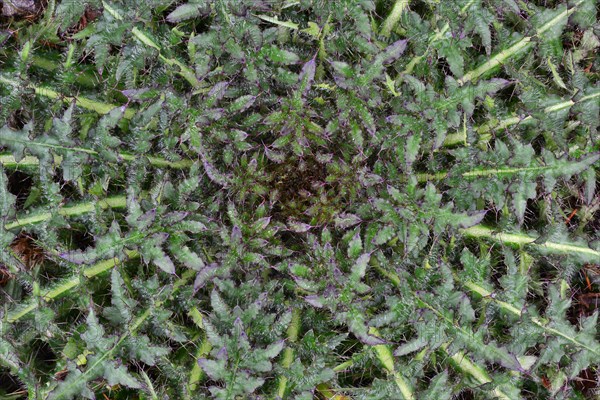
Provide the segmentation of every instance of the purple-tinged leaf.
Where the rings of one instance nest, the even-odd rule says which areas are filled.
[[[174,212],[170,212],[162,216],[161,220],[164,224],[169,225],[182,221],[189,215],[189,212],[175,211]]]
[[[222,360],[227,361],[229,356],[228,352],[226,347],[222,347],[217,353],[215,358],[218,360]]]
[[[322,308],[324,306],[322,300],[323,300],[320,296],[316,295],[310,295],[305,297],[306,302],[313,306],[318,308]]]
[[[140,230],[144,230],[148,228],[152,223],[155,219],[156,215],[156,209],[153,209],[148,211],[143,214],[138,218],[137,219],[135,227],[136,228]]]
[[[217,121],[221,119],[223,117],[225,110],[222,108],[216,107],[218,108],[214,108],[205,110],[204,115],[208,118],[213,121]]]
[[[385,118],[386,122],[391,124],[398,125],[402,125],[404,120],[404,118],[398,115],[390,115]]]
[[[221,99],[225,94],[226,90],[229,85],[229,82],[217,82],[211,89],[208,93],[208,97],[210,98]]]
[[[315,76],[316,66],[316,62],[314,57],[306,63],[305,63],[300,73],[299,78],[300,90],[305,94],[310,88],[313,82]]]
[[[153,259],[154,264],[158,266],[160,269],[169,274],[175,274],[175,266],[170,258],[170,257],[163,253],[164,254]]]
[[[400,40],[393,43],[385,49],[385,58],[383,62],[384,64],[388,64],[396,60],[399,56],[403,54],[407,46],[407,40]]]
[[[160,232],[153,234],[151,237],[154,243],[157,244],[162,244],[169,238],[169,234],[166,232]]]
[[[213,165],[206,161],[203,161],[203,165],[206,172],[210,180],[224,187],[226,187],[229,185],[230,179],[227,175],[223,174],[216,169]]]
[[[205,283],[210,280],[217,275],[218,268],[218,264],[213,263],[200,270],[196,276],[194,283],[194,292],[204,287]]]
[[[237,317],[234,322],[233,327],[234,332],[234,336],[237,336],[238,341],[238,345],[242,344],[242,346],[244,342],[248,343],[248,336],[244,328],[244,325],[240,317]],[[233,311],[234,315],[238,315],[238,312],[242,312],[238,305],[236,306]]]
[[[93,262],[96,256],[95,253],[95,249],[91,248],[85,251],[77,250],[69,251],[65,253],[61,253],[59,257],[71,263],[79,265]]]
[[[312,226],[308,224],[295,221],[288,221],[287,226],[290,231],[298,233],[304,233],[308,231],[312,228]]]
[[[387,343],[384,339],[368,334],[364,335],[357,335],[360,341],[365,344],[368,345],[372,346],[381,345],[387,344]]]
[[[317,153],[315,156],[317,162],[322,163],[330,163],[333,158],[333,154],[331,153]]]
[[[336,216],[334,221],[336,228],[344,229],[355,225],[361,222],[362,220],[357,216],[353,214],[347,213],[341,213]]]
[[[236,243],[240,243],[242,240],[242,233],[240,227],[236,225],[234,225],[232,229],[231,235],[230,237],[232,242]]]
[[[383,178],[381,176],[371,173],[367,172],[364,168],[358,175],[358,179],[361,184],[366,187],[370,187],[379,184],[383,182]]]
[[[256,230],[254,231],[259,232],[265,229],[269,224],[271,219],[270,215],[269,217],[265,217],[261,218],[254,223],[253,226],[253,230]]]

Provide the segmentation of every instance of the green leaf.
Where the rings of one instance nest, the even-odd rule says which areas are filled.
[[[114,363],[107,363],[104,368],[103,376],[106,380],[109,386],[120,385],[131,388],[136,389],[140,389],[142,386],[140,382],[129,373],[126,367],[122,365],[118,365]],[[94,362],[95,360],[92,356],[89,362]]]
[[[148,336],[144,335],[130,336],[122,343],[128,353],[129,357],[133,359],[138,360],[150,366],[156,365],[156,361],[170,353],[170,349],[167,347],[153,345]]]
[[[256,100],[256,96],[250,95],[245,95],[235,100],[229,107],[229,112],[236,113],[240,113],[247,110],[249,108],[250,108],[255,101]]]
[[[74,363],[70,363],[67,376],[63,381],[58,383],[57,387],[47,396],[47,400],[57,400],[82,398],[93,399],[95,398],[94,394],[88,386],[86,380],[84,379],[85,374],[78,369]]]
[[[377,245],[381,245],[389,241],[396,233],[396,229],[392,226],[388,225],[379,230],[375,238],[375,242]]]
[[[366,271],[371,255],[369,253],[365,253],[360,256],[355,262],[353,266],[351,271],[353,280],[358,281],[364,278]]]
[[[166,234],[155,234],[143,243],[140,250],[141,254],[147,261],[152,262],[163,271],[169,274],[175,274],[175,266],[171,259],[163,250],[161,246],[166,240],[168,235]]]
[[[348,249],[347,253],[349,258],[354,259],[358,257],[361,253],[363,248],[362,243],[361,237],[357,232],[348,244]]]
[[[8,191],[8,180],[3,168],[0,165],[0,213],[6,217],[10,217],[14,216],[15,210],[15,204],[16,196],[12,194]],[[0,231],[4,231],[4,225],[2,227]]]
[[[448,400],[453,396],[448,390],[448,381],[449,375],[447,371],[444,371],[432,378],[430,382],[426,391],[423,396],[423,399],[434,400]]]
[[[166,18],[169,22],[175,23],[194,18],[198,17],[204,14],[204,9],[203,11],[204,4],[196,2],[192,3],[188,3],[180,5],[171,12]]]
[[[81,336],[83,340],[87,343],[90,348],[100,350],[98,351],[104,352],[108,351],[114,344],[114,340],[111,338],[106,338],[104,329],[98,320],[95,313],[93,309],[90,309],[88,315],[86,319],[86,331]]]
[[[120,274],[116,268],[111,271],[111,289],[112,295],[111,300],[112,306],[104,308],[104,316],[116,325],[121,325],[131,320],[132,316],[132,311],[138,303],[129,297],[124,287],[124,282]]]
[[[274,46],[263,48],[262,52],[267,58],[276,63],[285,64],[283,65],[294,64],[299,61],[299,57],[294,53],[290,51],[281,49]]]
[[[153,257],[152,259],[153,263],[159,267],[160,269],[169,274],[175,274],[175,267],[170,257],[165,254],[161,249],[156,248],[153,253]]]
[[[212,360],[204,358],[200,358],[197,362],[202,369],[211,379],[216,380],[220,380],[224,379],[226,373],[225,364],[225,360]]]
[[[295,30],[299,30],[299,25],[290,21],[285,21],[279,20],[277,16],[272,17],[267,15],[256,15],[261,19],[270,22],[277,25]]]
[[[0,130],[0,144],[11,148],[12,154],[17,162],[21,160],[24,156],[24,151],[30,141],[29,136],[33,128],[32,123],[27,123],[21,131],[16,131],[12,129],[5,125]]]

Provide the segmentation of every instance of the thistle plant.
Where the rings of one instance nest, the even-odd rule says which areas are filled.
[[[600,110],[598,5],[592,0],[554,1],[470,0],[447,2],[402,0],[274,1],[226,0],[154,0],[26,1],[0,2],[0,397],[12,399],[388,399],[590,399],[599,394],[600,343],[597,335],[599,280],[591,275],[600,263],[599,133]],[[28,262],[15,244],[35,246],[37,263]]]

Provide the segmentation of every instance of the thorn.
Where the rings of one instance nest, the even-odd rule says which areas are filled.
[[[566,219],[565,221],[566,225],[569,225],[570,222],[573,217],[575,216],[578,211],[579,210],[575,208],[571,213]]]

